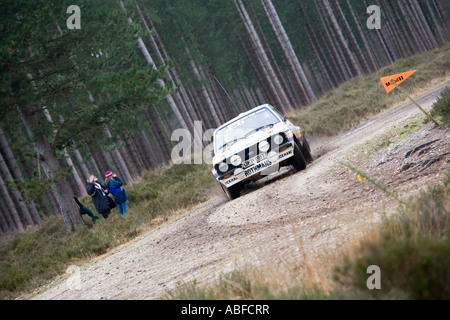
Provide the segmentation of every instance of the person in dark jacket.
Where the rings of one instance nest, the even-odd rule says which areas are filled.
[[[106,180],[105,185],[109,192],[112,196],[117,205],[120,215],[123,215],[127,213],[127,197],[125,191],[122,187],[123,183],[117,175],[110,171],[105,173]]]
[[[99,180],[94,175],[90,175],[88,179],[87,193],[91,196],[94,205],[99,214],[101,214],[106,220],[110,213],[110,205],[107,194],[109,193],[106,187],[97,182]]]

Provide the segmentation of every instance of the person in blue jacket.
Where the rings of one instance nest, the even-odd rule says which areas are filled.
[[[106,181],[105,186],[113,197],[113,198],[117,205],[120,215],[123,215],[127,213],[127,196],[124,189],[122,187],[123,183],[119,177],[114,173],[109,171],[105,173]]]

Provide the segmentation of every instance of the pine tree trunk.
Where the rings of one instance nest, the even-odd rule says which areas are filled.
[[[425,46],[425,50],[429,50],[433,48],[429,38],[428,38],[426,33],[420,20],[415,7],[414,6],[411,1],[406,1],[406,0],[402,3],[404,3],[404,7],[410,16],[411,22],[412,20],[412,25],[415,29],[419,37],[423,42]]]
[[[131,157],[134,161],[136,169],[137,173],[136,171],[137,176],[141,176],[145,170],[145,165],[141,157],[131,136],[128,133],[124,135],[124,136],[130,152]]]
[[[96,176],[101,176],[107,171],[109,166],[106,160],[102,151],[93,151],[91,148],[91,153],[94,161],[93,162],[93,166],[94,164],[97,169],[98,175],[95,173]],[[91,174],[94,174],[92,171]]]
[[[194,122],[190,113],[187,106],[181,96],[181,91],[176,91],[173,95],[176,105],[180,107],[180,111],[182,115],[185,120],[187,125],[190,129],[194,129]],[[156,38],[152,35],[149,36],[150,43],[157,60],[160,65],[164,65],[165,63],[163,55],[164,52],[159,49],[164,46],[161,38]],[[144,26],[144,28],[147,32],[151,32],[150,28],[139,6],[140,5],[136,5],[137,10],[140,16]],[[167,76],[172,84],[176,88],[177,84],[172,75],[172,72],[168,72]],[[153,22],[149,19],[150,24],[152,27],[154,33],[157,34]],[[175,69],[171,71],[176,72]]]
[[[1,175],[0,176],[0,194],[5,203],[8,210],[11,216],[10,216],[14,223],[15,230],[16,229],[24,232],[25,228],[21,220],[13,200],[12,199]]]
[[[34,169],[37,167],[35,158],[31,158],[29,162],[25,157],[26,151],[29,151],[30,149],[29,145],[25,143],[25,138],[22,143],[23,132],[20,126],[16,126],[18,133],[16,136],[17,141],[12,141],[12,145],[15,146],[14,153],[17,157],[20,164],[21,170],[25,179],[31,180],[37,170]],[[34,203],[38,213],[40,219],[41,217],[40,211],[46,218],[49,214],[49,211],[45,201],[45,195],[41,195]]]
[[[300,13],[301,13],[300,17],[305,20],[306,34],[311,47],[313,51],[314,56],[319,66],[319,69],[322,75],[322,78],[327,82],[330,89],[337,87],[342,80],[340,80],[338,74],[333,69],[330,65],[325,53],[317,38],[316,34],[308,20],[302,5],[300,1],[299,4]]]
[[[88,168],[80,152],[77,148],[74,148],[74,153],[76,161],[79,165],[81,167],[81,171],[84,179],[83,181],[88,178],[88,177],[90,173]]]
[[[163,157],[162,156],[163,162],[169,161],[167,160],[171,159],[171,155],[169,150],[167,141],[165,142],[164,143],[165,137],[165,136],[159,123],[158,118],[153,107],[149,107],[147,117],[148,119],[151,123],[151,129],[154,137],[155,137],[157,145],[158,145]]]
[[[274,7],[271,0],[261,0],[272,27],[277,36],[277,40],[278,40],[285,56],[294,75],[296,83],[300,92],[303,97],[306,104],[317,101],[316,97],[307,78],[290,41],[288,36]]]
[[[189,129],[180,111],[171,95],[166,95],[166,99],[173,112],[182,128]],[[140,48],[148,64],[149,64],[156,70],[156,66],[148,50],[141,37],[138,37],[138,43]],[[162,79],[157,79],[158,84],[164,89],[167,87]],[[119,4],[125,14],[126,12],[125,6],[121,0]],[[128,24],[131,25],[133,21],[128,17],[127,20]]]
[[[77,169],[74,164],[66,149],[63,150],[64,156],[68,166],[72,169],[72,175],[77,186],[78,192],[76,192],[77,197],[78,196],[85,195],[86,193],[84,185],[80,176]],[[43,108],[43,111],[45,116],[49,123],[53,125],[53,120],[47,108]],[[61,119],[63,121],[62,116]],[[56,134],[56,130],[55,128],[55,132]]]
[[[414,24],[411,20],[411,15],[404,1],[398,0],[398,4],[400,11],[401,12],[409,33],[413,39],[415,43],[418,48],[418,52],[420,53],[426,51],[426,46],[423,40],[418,34],[417,30]]]
[[[11,187],[11,195],[19,210],[19,214],[24,224],[32,226],[35,224],[29,211],[27,207],[23,201],[22,196],[18,189],[15,187]],[[11,182],[15,182],[7,166],[1,153],[0,154],[0,171],[5,180]]]
[[[375,29],[373,30],[372,30],[377,37],[381,46],[382,51],[383,49],[383,54],[388,60],[387,64],[392,64],[396,59],[396,57],[394,57],[392,52],[389,48],[389,44],[387,44],[384,38],[383,34],[380,30],[376,29]],[[368,7],[368,3],[364,0],[365,7]]]
[[[359,34],[363,42],[363,45],[366,52],[366,54],[369,60],[369,64],[371,65],[371,71],[374,72],[379,69],[378,68],[377,64],[375,61],[374,54],[370,47],[368,43],[369,41],[361,26],[361,22],[360,21],[356,15],[349,1],[350,0],[346,0],[348,6],[353,18],[354,24],[357,28]]]
[[[77,209],[73,204],[73,194],[66,184],[62,183],[58,184],[54,183],[50,186],[54,195],[64,222],[65,228],[70,231],[73,231],[78,224],[82,223],[82,219]],[[38,140],[33,143],[43,170],[48,179],[52,179],[56,177],[55,172],[59,171],[60,167],[57,160],[53,154],[46,138],[41,136]],[[30,105],[26,105],[22,110],[18,108],[19,113],[21,114],[22,120],[27,130],[29,136],[33,139],[33,130],[37,129],[40,125],[36,118],[38,116]]]
[[[395,22],[402,20],[401,11],[395,7],[395,3],[391,1],[385,1],[387,6],[389,5],[392,16],[393,23],[399,28],[396,29],[401,39],[408,50],[409,53],[408,56],[416,54],[420,52],[418,45],[413,37],[412,33],[409,30],[406,22],[399,24]],[[400,5],[399,3],[396,5]]]
[[[419,4],[417,0],[408,0],[411,5],[413,11],[414,11],[418,21],[423,31],[423,33],[428,41],[430,45],[430,49],[434,49],[434,48],[438,47],[438,44],[423,13],[422,9]]]
[[[23,176],[11,149],[7,140],[2,130],[0,128],[0,144],[5,153],[6,158],[9,164],[13,174],[15,178],[19,180],[19,181],[23,181]],[[34,225],[39,225],[43,222],[34,203],[32,202],[26,205],[29,213],[32,219]],[[24,190],[21,191],[22,196],[26,202],[27,198]]]
[[[322,39],[322,43],[327,49],[330,54],[329,57],[333,60],[333,64],[336,68],[337,72],[339,73],[342,80],[345,81],[349,80],[351,77],[351,72],[349,67],[346,61],[342,56],[339,51],[335,41],[332,36],[326,19],[322,16],[322,11],[324,11],[321,6],[321,1],[313,1],[320,20],[321,22],[322,28],[321,28],[324,34],[324,39]]]
[[[334,1],[337,11],[339,17],[340,17],[343,22],[344,28],[352,46],[361,65],[363,70],[362,70],[365,74],[369,74],[370,73],[370,69],[368,65],[368,63],[359,46],[348,22],[346,18],[338,1]]]
[[[345,39],[341,28],[340,27],[332,10],[330,4],[328,0],[323,0],[324,7],[327,12],[329,17],[330,17],[330,21],[336,33],[347,58],[353,70],[354,74],[359,75],[363,74],[362,73],[360,69],[353,56],[353,54],[350,50],[347,43],[346,39]]]
[[[275,101],[277,107],[286,112],[288,107],[289,102],[287,97],[284,91],[281,86],[278,78],[263,47],[260,39],[253,25],[243,4],[241,0],[234,0],[235,4],[238,9],[239,13],[249,35],[252,41],[258,56],[261,60],[261,64],[264,69],[263,75],[267,78],[267,83],[276,94],[274,97]]]
[[[444,27],[445,33],[448,33],[449,27],[449,19],[446,19],[446,15],[447,16],[443,9],[441,4],[439,0],[431,0],[432,3],[439,18],[442,22]]]
[[[275,88],[269,84],[270,79],[266,77],[267,74],[263,71],[263,67],[260,59],[255,56],[254,50],[250,50],[251,45],[247,40],[248,34],[246,34],[242,37],[238,34],[239,39],[242,47],[252,67],[259,82],[263,89],[264,94],[263,95],[264,102],[266,103],[270,101],[272,96],[274,101],[276,100],[277,94]],[[283,108],[280,106],[281,110]]]
[[[415,53],[409,42],[402,32],[403,24],[397,24],[394,15],[393,11],[386,0],[382,0],[381,3],[383,5],[383,9],[385,13],[386,20],[386,24],[391,33],[391,37],[395,43],[397,53],[400,57],[405,58]]]
[[[206,105],[209,111],[209,116],[212,117],[214,126],[217,127],[221,125],[221,122],[214,108],[214,106],[204,84],[200,85],[200,93],[204,100],[204,105]],[[202,78],[196,64],[195,63],[190,53],[189,49],[186,45],[183,36],[181,36],[181,41],[184,43],[185,47],[185,52],[187,56],[189,64],[193,73],[195,77],[200,83],[202,82]]]
[[[186,109],[186,115],[190,117],[189,124],[195,131],[194,121],[199,121],[200,117],[189,96],[178,75],[176,68],[174,67],[169,70],[173,84],[179,87],[178,93],[181,105]],[[155,39],[155,52],[159,53],[160,59],[164,59],[159,63],[163,63],[165,58],[170,60],[170,57],[165,47],[163,40],[156,29],[154,24],[152,20],[148,19],[151,28],[154,34]],[[200,135],[194,132],[194,137],[199,137]],[[202,142],[197,140],[197,144]]]
[[[286,78],[283,74],[272,51],[265,35],[253,6],[252,1],[249,1],[250,11],[251,15],[250,22],[251,20],[262,45],[263,50],[267,55],[270,65],[273,69],[278,80],[280,85],[280,89],[285,93],[287,99],[285,102],[284,112],[288,112],[292,111],[295,104],[296,104],[296,100],[291,93],[291,89],[285,80]],[[303,100],[301,104],[304,104]]]
[[[14,222],[11,221],[11,215],[8,209],[8,207],[5,201],[1,198],[0,205],[2,208],[2,210],[0,210],[0,235],[4,235],[8,233],[12,232],[16,229],[14,225]],[[1,191],[1,187],[2,183],[0,180],[0,195],[2,194]],[[0,179],[1,181],[1,176]]]
[[[225,119],[224,119],[222,110],[219,105],[218,101],[214,98],[213,90],[212,89],[212,85],[206,87],[206,90],[211,99],[215,112],[217,115],[219,119],[219,126],[225,122]],[[207,79],[209,83],[213,83],[211,74],[207,71],[205,71],[203,67],[200,64],[199,68],[200,74],[202,78],[203,79]]]
[[[28,143],[27,144],[27,139],[20,125],[19,127],[18,125],[17,130],[18,136],[26,151],[30,152],[31,149]],[[58,210],[59,210],[54,199],[54,197],[51,192],[52,191],[46,190],[45,195],[51,207],[54,214],[57,214]],[[31,167],[34,171],[35,172],[39,172],[40,170],[40,166],[37,161],[35,157],[30,159]],[[31,178],[33,174],[32,172],[29,172],[30,169],[28,169],[28,174],[28,178]],[[30,168],[29,167],[26,163],[23,167],[28,168]],[[44,215],[48,216],[50,214],[47,214],[44,210]]]
[[[399,52],[396,39],[393,35],[392,31],[387,19],[385,19],[385,21],[384,25],[386,30],[383,32],[379,31],[381,30],[376,30],[377,34],[379,34],[383,39],[385,43],[393,62],[394,62],[399,59],[398,58],[398,54]]]
[[[110,152],[112,155],[115,161],[115,163],[119,169],[119,174],[120,172],[121,179],[123,179],[125,183],[130,183],[134,180],[128,169],[128,167],[118,149],[115,149]],[[110,129],[105,128],[105,132],[108,138],[112,138],[112,136],[109,130]]]
[[[430,0],[425,1],[425,2],[428,9],[433,22],[434,28],[439,40],[439,43],[442,44],[446,41],[445,40],[442,30],[442,29],[438,21],[437,15],[436,14],[431,4],[430,5]]]
[[[160,164],[164,162],[164,159],[162,159],[161,152],[157,152],[156,148],[152,142],[150,138],[150,133],[148,133],[144,131],[142,131],[140,135],[137,136],[139,141],[140,141],[139,146],[146,146],[139,149],[143,150],[145,154],[145,160],[150,163],[150,168],[152,169],[157,168]]]
[[[131,157],[131,153],[126,143],[124,143],[123,146],[118,149],[119,152],[121,156],[124,161],[129,172],[132,180],[129,181],[134,181],[139,175],[138,171],[136,167],[135,163]]]

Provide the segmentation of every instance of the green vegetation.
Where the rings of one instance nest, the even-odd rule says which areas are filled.
[[[65,230],[62,218],[54,216],[48,219],[41,227],[29,230],[23,233],[17,233],[9,240],[4,239],[0,246],[0,299],[11,299],[44,284],[59,275],[64,273],[68,266],[82,263],[128,241],[161,224],[180,213],[187,212],[195,206],[206,201],[217,193],[216,184],[207,165],[190,165],[184,164],[165,167],[145,174],[141,181],[131,186],[126,186],[129,206],[129,212],[124,216],[118,216],[117,209],[113,209],[113,213],[106,221],[102,218],[92,225],[89,218],[85,216],[86,225],[82,225],[74,232],[69,232]],[[96,213],[89,196],[79,200]]]
[[[380,81],[380,77],[416,69],[419,70],[400,85],[413,96],[417,96],[424,92],[423,88],[429,88],[432,80],[446,77],[450,69],[450,45],[447,44],[441,48],[405,59],[401,59],[369,76],[355,78],[343,84],[336,89],[324,95],[317,103],[289,114],[289,119],[303,128],[307,134],[318,136],[333,136],[347,131],[360,125],[369,118],[398,104],[405,101],[405,97],[400,91],[395,90],[387,94]],[[448,117],[448,98],[443,98],[441,110],[445,110],[445,105],[447,105],[446,113],[439,113]]]
[[[446,89],[441,95],[441,96],[435,103],[432,110],[431,115],[440,117],[440,119],[446,126],[450,126],[450,89]]]

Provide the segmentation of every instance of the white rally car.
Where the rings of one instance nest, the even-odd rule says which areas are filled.
[[[284,166],[293,165],[297,171],[305,169],[307,162],[312,161],[311,151],[300,127],[295,126],[272,106],[268,104],[264,104],[244,113],[222,125],[214,131],[214,152],[212,173],[220,183],[227,196],[231,199],[238,198],[244,184],[260,179]]]

